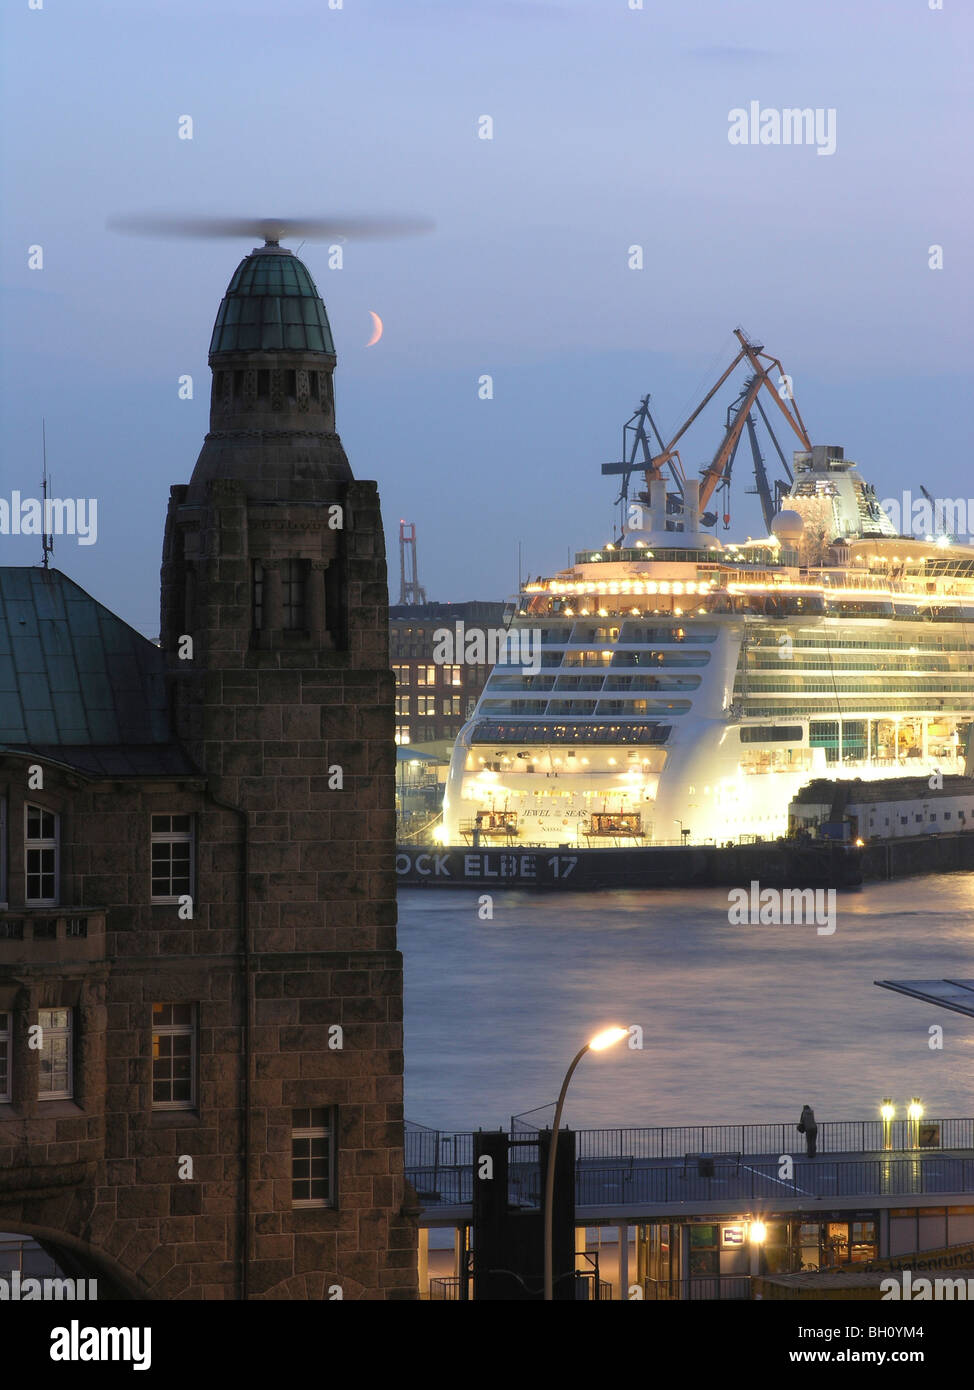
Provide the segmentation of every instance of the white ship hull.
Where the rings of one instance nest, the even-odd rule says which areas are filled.
[[[795,454],[795,479],[773,536],[729,547],[699,529],[696,485],[685,481],[683,530],[671,523],[665,482],[649,483],[648,529],[627,528],[617,545],[579,554],[570,569],[523,586],[505,657],[496,663],[473,714],[456,741],[446,788],[441,836],[446,844],[588,845],[726,841],[786,834],[791,799],[813,778],[877,780],[910,774],[930,777],[962,772],[974,713],[974,548],[898,536],[853,464],[830,445]]]
[[[664,750],[652,749],[648,758],[624,740],[594,746],[581,740],[593,721],[558,718],[563,735],[556,744],[531,737],[535,723],[505,717],[517,704],[498,710],[489,686],[469,723],[460,731],[451,763],[444,803],[444,843],[511,842],[542,845],[724,841],[750,836],[773,838],[787,833],[789,804],[799,789],[815,777],[875,779],[907,775],[935,777],[965,771],[960,729],[967,720],[952,713],[945,721],[933,699],[924,711],[908,700],[890,701],[884,715],[846,703],[840,719],[824,700],[823,719],[768,717],[744,722],[730,714],[741,657],[742,624],[729,623],[706,649],[693,643],[693,623],[688,621],[678,650],[688,656],[710,655],[707,669],[685,712],[672,715]],[[866,733],[867,747],[839,750],[816,742],[823,722]],[[483,729],[503,718],[506,731],[524,729],[520,742],[483,742]],[[639,822],[595,822],[593,816],[639,816]],[[789,630],[776,625],[773,635],[777,641]],[[742,742],[757,730],[760,742]],[[572,744],[572,727],[579,730],[579,743]]]

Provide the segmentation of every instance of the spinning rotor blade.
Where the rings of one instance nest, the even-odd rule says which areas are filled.
[[[284,238],[374,240],[419,234],[433,230],[435,224],[429,219],[398,217],[335,216],[327,218],[261,218],[198,216],[183,217],[164,214],[143,214],[108,218],[107,226],[112,230],[133,235],[181,237],[233,238],[260,237],[273,244]]]

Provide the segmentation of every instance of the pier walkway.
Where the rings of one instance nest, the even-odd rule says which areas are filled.
[[[904,1205],[974,1193],[974,1119],[894,1121],[885,1135],[882,1120],[825,1122],[818,1127],[818,1156],[809,1158],[794,1122],[732,1126],[704,1126],[576,1131],[576,1209],[579,1220],[657,1220],[690,1212],[716,1215],[742,1207],[791,1211],[815,1206]],[[475,1168],[476,1134],[445,1134],[409,1124],[406,1137],[406,1175],[423,1205],[423,1225],[453,1224],[470,1217]],[[509,1175],[509,1200],[513,1206],[530,1209],[541,1204],[541,1179],[535,1131],[515,1128]]]

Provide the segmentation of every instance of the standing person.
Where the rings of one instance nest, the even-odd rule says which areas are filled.
[[[813,1158],[816,1154],[817,1142],[817,1123],[812,1108],[806,1103],[803,1107],[797,1128],[799,1132],[805,1135],[808,1156]]]

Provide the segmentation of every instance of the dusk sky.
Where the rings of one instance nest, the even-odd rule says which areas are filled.
[[[972,359],[971,105],[974,10],[957,0],[816,0],[800,7],[763,0],[698,0],[690,6],[628,0],[346,0],[203,1],[6,0],[2,17],[2,337],[0,497],[39,495],[43,416],[54,495],[98,499],[98,543],[59,538],[53,563],[146,635],[156,636],[162,535],[169,486],[188,481],[207,426],[210,374],[205,360],[214,316],[235,266],[261,238],[175,240],[121,236],[106,221],[127,214],[274,216],[411,215],[436,222],[428,236],[345,245],[343,269],[329,270],[327,242],[306,241],[300,252],[326,303],[336,341],[338,426],[355,475],[379,481],[394,602],[398,595],[398,519],[417,523],[421,580],[432,600],[500,599],[512,591],[519,540],[525,573],[546,573],[610,534],[615,490],[598,465],[619,456],[622,425],[648,390],[660,428],[671,432],[733,356],[738,323],[782,360],[813,440],[843,445],[884,498],[923,484],[940,497],[974,497],[968,429]],[[835,153],[821,155],[814,145],[732,145],[728,113],[750,104],[834,110]],[[732,391],[701,420],[682,456],[689,471],[712,457]],[[742,451],[730,535],[756,534],[761,523]],[[37,564],[40,541],[0,535],[0,564]],[[382,341],[367,348],[373,310],[385,323]],[[180,375],[193,375],[194,399],[177,397]],[[493,400],[477,398],[481,375],[493,377]],[[628,268],[630,246],[643,247],[643,270]],[[43,269],[29,269],[30,247],[43,247]],[[493,139],[478,138],[480,117],[493,119]],[[182,116],[192,117],[193,139],[178,138]],[[942,247],[943,269],[930,269],[931,246]]]

